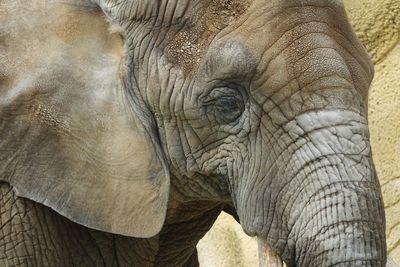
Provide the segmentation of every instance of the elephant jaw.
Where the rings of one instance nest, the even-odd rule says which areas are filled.
[[[284,267],[285,265],[282,260],[271,248],[268,244],[266,240],[260,237],[257,238],[258,242],[259,267]]]

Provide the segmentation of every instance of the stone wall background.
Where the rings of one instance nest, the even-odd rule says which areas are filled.
[[[373,155],[378,175],[381,182],[386,211],[388,252],[393,261],[400,265],[400,0],[344,0],[350,20],[359,38],[367,48],[375,64],[375,77],[369,95],[369,118]],[[210,231],[201,241],[198,246],[200,263],[205,267],[243,267],[258,266],[257,247],[256,240],[245,235],[238,224],[228,214],[222,214]]]

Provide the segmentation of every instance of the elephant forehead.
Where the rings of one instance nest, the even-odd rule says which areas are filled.
[[[345,86],[355,87],[364,96],[367,90],[372,71],[368,57],[353,33],[340,1],[316,1],[312,0],[296,1],[283,1],[275,0],[266,2],[258,1],[253,1],[244,15],[215,36],[209,46],[209,51],[205,57],[207,66],[209,62],[214,62],[214,73],[226,67],[224,62],[230,62],[229,65],[240,65],[247,66],[251,62],[255,63],[256,67],[242,67],[242,72],[252,70],[254,75],[250,75],[255,88],[271,88],[268,92],[272,93],[292,81],[297,79],[301,87],[308,85],[319,77],[337,76],[349,83]],[[310,86],[310,89],[318,89],[319,86]],[[332,81],[328,86],[337,86]],[[232,46],[232,42],[241,44]]]
[[[237,82],[249,80],[253,75],[257,67],[257,61],[251,49],[249,48],[238,39],[232,38],[227,39],[223,38],[216,41],[211,44],[204,58],[200,68],[201,72],[207,80],[212,80],[214,79],[219,80],[226,79]]]
[[[167,59],[172,64],[181,68],[184,73],[189,73],[198,66],[209,45],[218,33],[239,18],[248,8],[250,0],[218,0],[210,1],[202,1],[190,11],[188,15],[190,19],[182,25],[177,26],[175,31],[171,31],[167,38],[165,50]]]
[[[244,47],[248,48],[254,59],[260,63],[259,73],[266,73],[262,65],[266,66],[269,62],[261,62],[261,58],[265,59],[267,53],[268,61],[275,57],[272,51],[279,53],[279,48],[285,47],[298,38],[305,34],[322,31],[320,27],[327,28],[331,31],[330,27],[338,27],[335,17],[340,16],[345,20],[345,15],[342,11],[341,1],[318,1],[312,0],[298,1],[290,0],[286,1],[276,0],[267,1],[253,0],[240,1],[236,0],[218,0],[216,1],[201,1],[196,4],[190,5],[181,22],[175,19],[164,40],[164,50],[167,61],[183,70],[187,74],[198,68],[209,55],[210,48],[218,48],[220,53],[224,53],[223,49],[228,47],[222,43],[235,41],[242,43]],[[231,62],[238,58],[236,52],[242,53],[244,49],[233,51],[231,48]],[[311,47],[313,43],[304,48],[297,45],[301,51],[292,51],[292,54],[300,55],[307,48]],[[307,38],[310,43],[313,38]],[[305,46],[308,41],[303,41]],[[213,55],[219,54],[214,51]]]

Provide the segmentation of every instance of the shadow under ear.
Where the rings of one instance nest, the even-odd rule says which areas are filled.
[[[240,224],[240,220],[235,208],[231,205],[228,204],[224,206],[223,211],[229,214],[230,215]]]
[[[20,10],[11,7],[12,0],[6,0],[2,17],[9,22],[0,30],[0,36],[7,32],[5,56],[0,59],[0,69],[5,70],[7,82],[1,84],[7,97],[0,100],[0,179],[10,183],[18,195],[43,204],[72,220],[88,227],[108,232],[141,238],[155,236],[161,229],[165,220],[169,191],[169,172],[157,136],[155,126],[141,119],[146,111],[144,106],[132,108],[131,105],[143,105],[128,100],[123,83],[120,79],[120,64],[124,54],[124,45],[119,34],[110,32],[105,16],[97,10],[63,4],[26,6]],[[32,31],[32,27],[41,27],[41,32]],[[20,18],[28,16],[32,19],[28,21]]]

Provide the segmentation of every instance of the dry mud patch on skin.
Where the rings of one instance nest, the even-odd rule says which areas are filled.
[[[243,0],[208,0],[206,1],[202,1],[188,16],[192,18],[179,30],[171,33],[167,38],[166,54],[168,61],[182,69],[185,74],[189,73],[198,66],[209,45],[214,37],[223,29],[233,22],[245,12],[249,5],[249,1]]]

